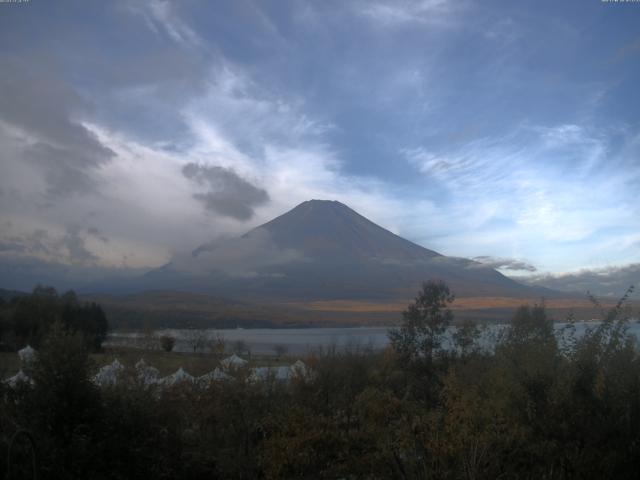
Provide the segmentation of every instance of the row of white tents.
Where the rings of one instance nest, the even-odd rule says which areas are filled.
[[[158,369],[148,364],[142,359],[135,364],[135,377],[138,382],[147,386],[156,385],[160,387],[166,387],[186,383],[195,384],[205,386],[214,381],[228,380],[234,378],[234,374],[240,371],[248,373],[248,381],[270,381],[287,382],[294,378],[308,378],[311,372],[309,368],[299,359],[293,365],[269,367],[255,367],[246,371],[248,362],[235,354],[220,361],[220,366],[205,374],[197,377],[193,376],[181,367],[175,372],[165,377],[161,377]],[[102,387],[117,385],[125,377],[125,366],[115,358],[113,362],[100,368],[93,379],[94,383]],[[8,385],[13,388],[22,382],[33,383],[32,379],[21,369],[18,373],[4,381]],[[37,352],[29,346],[17,352],[23,364],[27,364],[33,361]]]
[[[228,380],[234,378],[234,374],[246,368],[248,362],[234,354],[221,362],[221,366],[201,376],[193,376],[181,367],[175,372],[165,377],[160,377],[158,369],[149,365],[142,359],[135,364],[135,374],[137,381],[145,385],[154,385],[165,387],[185,383],[197,384],[205,386],[214,381]],[[310,374],[310,369],[300,359],[293,364],[284,366],[266,367],[255,367],[247,371],[249,381],[267,381],[272,380],[282,382],[286,382],[296,377],[301,378],[307,378]],[[112,363],[102,367],[94,377],[94,382],[101,386],[116,385],[121,379],[125,369],[123,365],[116,359]]]

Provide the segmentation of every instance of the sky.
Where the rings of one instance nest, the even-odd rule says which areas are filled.
[[[287,0],[55,2],[0,3],[0,260],[22,269],[34,264],[53,269],[145,271],[215,239],[237,236],[309,199],[337,199],[394,233],[446,255],[472,258],[511,274],[534,279],[625,275],[624,279],[640,274],[640,3],[591,0],[534,2],[445,0],[291,1]]]

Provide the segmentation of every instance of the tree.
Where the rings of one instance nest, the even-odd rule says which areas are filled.
[[[16,348],[28,343],[37,348],[55,321],[61,321],[62,327],[69,333],[80,333],[87,347],[94,351],[100,350],[102,343],[106,338],[108,330],[108,323],[105,313],[99,305],[94,303],[81,303],[74,291],[69,291],[60,296],[54,288],[50,287],[37,286],[30,295],[26,295],[16,298],[8,315],[6,321],[16,339]]]
[[[462,325],[458,326],[452,336],[453,342],[460,356],[464,357],[477,350],[478,346],[477,343],[481,334],[480,328],[471,320],[465,320]]]
[[[234,353],[238,354],[242,354],[248,352],[248,350],[247,343],[243,340],[239,339],[234,342],[234,346],[233,347]]]
[[[398,329],[390,330],[388,334],[392,347],[402,360],[409,363],[420,360],[430,362],[435,354],[440,350],[444,333],[453,319],[453,314],[448,307],[454,300],[454,295],[450,293],[449,287],[443,281],[429,281],[422,284],[422,288],[415,300],[402,314],[404,320],[402,326]]]
[[[507,337],[506,341],[522,344],[532,341],[538,341],[546,343],[555,341],[553,321],[547,314],[544,302],[539,305],[535,304],[532,308],[528,305],[522,305],[516,310],[509,327],[506,332]]]
[[[286,345],[278,344],[273,347],[273,350],[277,357],[279,358],[283,356],[288,352],[288,348]]]
[[[201,351],[207,346],[208,340],[206,334],[203,330],[199,329],[190,329],[185,332],[184,337],[186,341],[190,346],[194,353]]]
[[[170,352],[174,349],[176,339],[173,337],[164,335],[166,336],[160,336],[160,340],[161,348],[166,352]]]
[[[31,427],[45,451],[43,459],[46,465],[44,478],[85,478],[90,477],[81,471],[86,468],[90,468],[92,455],[90,447],[93,433],[99,425],[99,419],[102,413],[99,392],[91,380],[93,365],[88,353],[88,349],[83,337],[79,332],[71,334],[60,322],[54,322],[44,339],[38,355],[31,370],[34,386],[21,404],[22,414],[26,425]]]
[[[158,339],[155,334],[155,332],[151,324],[148,319],[144,319],[143,328],[142,330],[143,334],[141,339],[143,348],[147,350],[151,350],[156,348],[158,343]],[[163,342],[160,338],[160,344]]]
[[[226,341],[223,335],[219,332],[217,332],[214,339],[210,340],[210,347],[211,351],[215,353],[219,358],[224,354],[226,347]]]

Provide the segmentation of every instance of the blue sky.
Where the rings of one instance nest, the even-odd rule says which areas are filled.
[[[411,240],[447,255],[482,259],[509,273],[538,275],[623,268],[640,262],[640,29],[640,4],[588,1],[328,1],[42,2],[0,4],[0,163],[0,255],[82,266],[144,268],[159,266],[176,254],[216,238],[239,234],[311,198],[339,199],[374,221]]]

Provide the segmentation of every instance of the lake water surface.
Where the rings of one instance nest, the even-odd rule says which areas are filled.
[[[105,345],[126,346],[141,348],[157,348],[159,336],[168,335],[176,338],[175,352],[192,352],[195,344],[201,352],[210,351],[216,338],[224,338],[227,350],[231,350],[240,342],[254,354],[274,354],[278,345],[284,348],[287,353],[302,355],[321,348],[335,348],[342,350],[349,348],[362,348],[383,349],[389,342],[387,334],[390,327],[361,327],[357,328],[305,328],[283,329],[206,329],[202,330],[172,329],[155,331],[152,337],[139,333],[114,333],[110,334]],[[491,325],[486,328],[483,334],[483,344],[489,345],[504,325]],[[576,335],[581,336],[586,329],[596,327],[599,322],[575,322]],[[629,332],[640,339],[640,323],[633,319],[629,324]],[[567,323],[556,323],[555,328],[559,333],[566,327]],[[453,332],[456,327],[452,327],[449,332]]]

